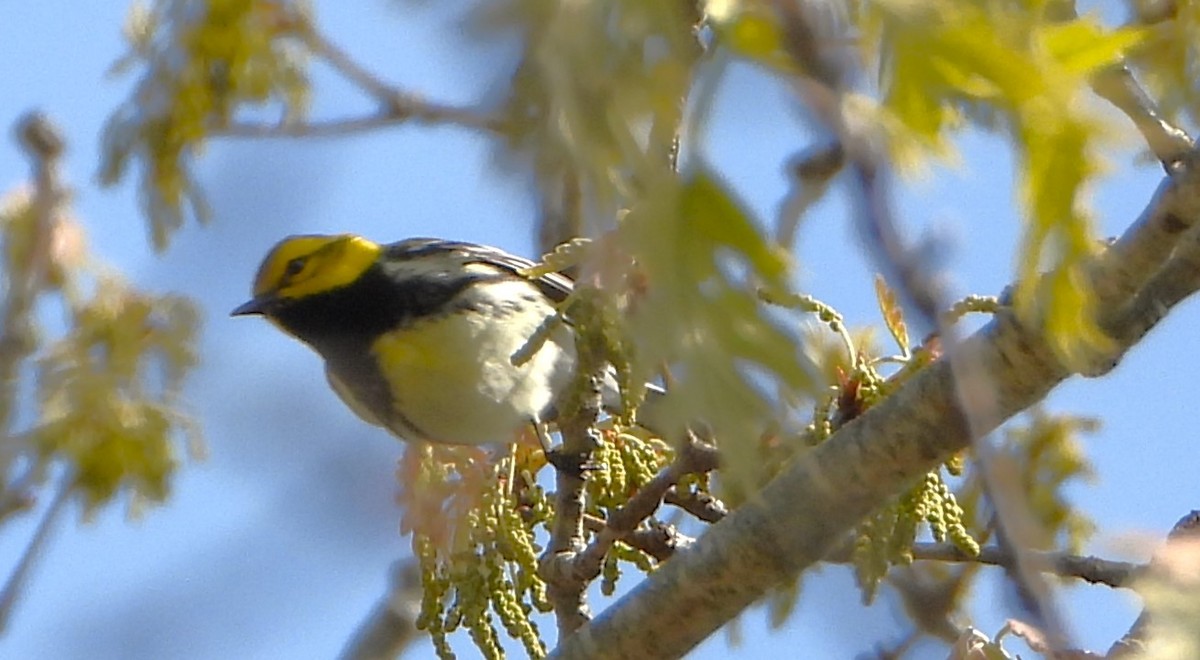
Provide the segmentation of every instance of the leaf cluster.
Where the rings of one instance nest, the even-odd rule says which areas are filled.
[[[543,454],[518,444],[513,454],[497,461],[469,448],[430,446],[410,448],[402,461],[401,500],[405,510],[404,529],[413,533],[413,549],[420,562],[424,592],[418,627],[429,632],[440,657],[454,657],[449,635],[463,628],[486,657],[504,657],[498,630],[519,641],[531,657],[541,657],[547,652],[533,615],[550,611],[545,582],[538,575],[538,558],[556,512],[553,501],[533,476],[546,464]],[[663,444],[611,429],[593,460],[604,468],[595,471],[587,481],[588,499],[585,515],[600,522],[625,503],[670,460],[672,454]],[[604,561],[602,591],[611,594],[620,575],[622,562],[644,572],[652,571],[657,562],[644,552],[619,542],[608,550]],[[596,528],[589,528],[587,539],[595,538]]]
[[[197,363],[195,336],[200,317],[191,302],[178,295],[143,292],[104,270],[88,252],[81,225],[60,205],[44,221],[29,194],[10,193],[0,213],[0,239],[3,243],[5,338],[0,354],[0,365],[6,376],[0,386],[6,441],[4,473],[13,478],[8,488],[29,487],[55,466],[68,476],[69,491],[78,495],[89,513],[126,491],[136,502],[165,500],[180,458],[178,439],[185,436],[194,453],[200,450],[198,434],[180,399],[185,376]],[[12,414],[24,392],[32,392],[33,410],[20,417]],[[13,475],[14,462],[24,464],[23,478]],[[62,315],[59,323],[49,321],[51,309]],[[23,429],[12,428],[23,417],[26,421]]]
[[[107,121],[100,180],[109,186],[123,179],[132,160],[141,168],[140,191],[155,248],[165,249],[172,232],[182,226],[187,210],[202,220],[209,214],[190,169],[191,160],[200,153],[212,132],[228,123],[238,108],[276,103],[292,116],[300,116],[306,107],[309,88],[302,47],[308,23],[308,10],[293,2],[269,0],[213,0],[202,2],[173,0],[134,5],[124,31],[132,51],[113,66],[113,73],[123,73],[139,65],[142,71],[131,97],[115,111]]]

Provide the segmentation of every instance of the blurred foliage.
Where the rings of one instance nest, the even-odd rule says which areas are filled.
[[[785,286],[790,265],[786,255],[763,236],[741,205],[711,173],[697,166],[694,174],[677,183],[668,184],[630,210],[618,231],[626,253],[632,254],[649,285],[629,311],[629,327],[636,344],[636,357],[646,364],[665,364],[670,368],[671,390],[661,408],[664,437],[676,437],[693,420],[703,420],[712,430],[721,450],[724,495],[733,497],[760,482],[765,470],[758,458],[758,440],[783,415],[782,408],[767,396],[770,387],[799,395],[813,390],[812,366],[798,349],[801,339],[768,314],[758,297],[759,286],[778,290]]]
[[[195,448],[198,437],[189,419],[180,409],[183,378],[197,360],[193,347],[199,316],[189,300],[173,295],[156,296],[139,292],[111,277],[99,280],[92,298],[71,307],[71,332],[47,346],[37,365],[38,398],[42,409],[42,421],[33,431],[33,441],[42,457],[67,460],[76,476],[76,482],[89,508],[108,502],[123,486],[155,502],[166,498],[170,478],[179,463],[172,438],[181,431],[189,435]]]
[[[1028,410],[1021,420],[1006,426],[1000,447],[1001,459],[1009,464],[1005,472],[1016,477],[1017,482],[1008,486],[1024,495],[1028,503],[1028,513],[1042,535],[1037,549],[1048,550],[1057,548],[1078,554],[1096,528],[1089,517],[1068,500],[1064,492],[1069,485],[1094,480],[1095,474],[1085,452],[1081,435],[1098,432],[1100,425],[1099,419],[1062,414],[1050,414],[1039,406]]]
[[[695,64],[702,51],[695,32],[703,16],[692,2],[646,2],[639,0],[564,3],[557,0],[502,0],[478,4],[470,20],[476,34],[485,40],[515,36],[522,48],[501,111],[511,132],[501,157],[511,162],[505,169],[533,171],[543,195],[554,195],[564,186],[577,188],[578,206],[564,211],[583,216],[572,223],[577,234],[594,235],[612,227],[612,219],[633,200],[653,193],[672,164]]]
[[[856,579],[863,593],[863,600],[866,605],[873,601],[879,584],[892,565],[907,565],[913,562],[912,546],[917,539],[920,524],[925,524],[936,542],[949,541],[969,556],[979,554],[979,544],[964,524],[964,512],[940,472],[931,472],[915,487],[901,496],[892,504],[878,511],[857,527],[854,548],[854,565]]]
[[[5,488],[30,487],[14,476],[14,467],[22,464],[27,474],[45,474],[48,467],[59,467],[68,477],[68,487],[80,497],[88,514],[123,493],[131,494],[133,503],[165,500],[179,460],[178,437],[189,437],[193,453],[199,451],[198,433],[183,409],[181,388],[186,374],[198,362],[194,347],[199,318],[194,306],[181,296],[152,294],[135,288],[109,273],[88,254],[81,225],[61,206],[52,211],[47,221],[39,218],[31,195],[21,190],[5,197],[0,213],[3,251],[5,321],[0,366],[6,375],[0,390],[7,444],[0,473],[12,479]],[[34,391],[34,409],[28,417],[11,414],[28,391]],[[10,428],[19,419],[29,419],[27,429]],[[51,309],[61,314],[62,322],[48,322]]]
[[[546,586],[537,573],[538,550],[533,539],[533,526],[553,515],[549,501],[540,489],[534,489],[518,508],[514,501],[514,456],[495,463],[474,448],[414,446],[405,451],[400,482],[405,513],[404,527],[413,532],[413,550],[420,562],[424,595],[417,627],[430,633],[440,658],[454,657],[447,635],[465,627],[477,648],[488,658],[503,658],[494,615],[509,636],[520,641],[531,657],[543,657],[547,650],[530,615],[551,610],[546,597]]]
[[[1195,38],[1200,26],[1200,3],[1184,0],[1126,0],[1134,23],[1143,26],[1145,34],[1144,42],[1129,54],[1128,62],[1143,82],[1165,116],[1175,123],[1185,118],[1193,128],[1200,125],[1200,90],[1197,86],[1195,73],[1200,65],[1200,45]]]
[[[1057,21],[1048,2],[961,3],[952,0],[918,3],[895,0],[877,0],[861,4],[859,44],[867,61],[878,62],[882,91],[877,123],[886,130],[894,164],[902,168],[918,165],[926,153],[944,157],[952,153],[952,133],[972,119],[985,125],[1003,124],[1011,136],[1018,160],[1019,203],[1026,217],[1025,237],[1020,250],[1015,303],[1022,317],[1040,322],[1065,365],[1082,365],[1083,350],[1107,348],[1108,340],[1094,323],[1094,301],[1083,280],[1088,263],[1097,246],[1085,200],[1088,186],[1103,170],[1099,151],[1116,131],[1088,100],[1090,75],[1120,61],[1125,52],[1145,41],[1146,31],[1135,28],[1107,29],[1094,16]],[[971,109],[986,108],[986,117],[972,117]],[[1049,267],[1050,272],[1040,280],[1039,270]]]
[[[1172,533],[1167,545],[1156,553],[1150,570],[1137,580],[1135,588],[1146,604],[1143,616],[1133,630],[1141,636],[1136,652],[1124,657],[1144,659],[1200,657],[1200,599],[1197,595],[1200,589],[1200,528],[1196,527],[1193,520],[1192,528],[1182,532],[1178,526]],[[1194,510],[1191,517],[1200,515]]]
[[[309,12],[304,4],[287,0],[163,0],[147,5],[135,1],[124,31],[132,51],[113,66],[114,74],[140,67],[141,75],[129,99],[112,113],[105,128],[100,180],[108,186],[123,180],[132,159],[141,168],[140,192],[155,248],[164,250],[173,231],[183,226],[186,203],[194,215],[202,221],[208,213],[190,170],[190,159],[199,154],[211,133],[229,123],[239,108],[274,103],[284,108],[286,122],[298,119],[307,105],[309,86],[304,64],[303,36],[308,28]]]

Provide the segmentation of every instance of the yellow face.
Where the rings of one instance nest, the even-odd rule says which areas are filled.
[[[382,249],[378,244],[356,235],[344,234],[340,235],[302,235],[288,237],[275,246],[267,256],[260,267],[254,283],[253,300],[234,310],[233,315],[269,313],[270,303],[297,299],[335,289],[350,284],[361,276],[378,258]]]

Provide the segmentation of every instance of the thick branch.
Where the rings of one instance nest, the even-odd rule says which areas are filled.
[[[1021,324],[1009,310],[1001,310],[990,324],[957,345],[958,357],[986,372],[993,405],[969,426],[959,405],[959,388],[946,358],[927,367],[896,393],[837,431],[828,441],[799,459],[751,499],[585,628],[562,642],[556,658],[675,657],[682,655],[772,588],[822,559],[865,516],[972,441],[972,433],[988,433],[1006,419],[1033,404],[1070,375],[1040,333]],[[1118,357],[1135,339],[1130,326],[1137,324],[1139,334],[1157,321],[1132,314],[1137,295],[1118,295],[1111,279],[1131,270],[1129,264],[1152,264],[1146,251],[1174,254],[1174,246],[1162,246],[1141,236],[1166,221],[1177,239],[1200,218],[1200,182],[1188,166],[1167,182],[1144,215],[1109,252],[1098,259],[1087,283],[1096,290],[1100,309],[1125,310],[1100,320],[1117,345]],[[1153,282],[1161,267],[1133,274],[1132,281]],[[1096,371],[1116,360],[1111,356],[1096,356]],[[1164,300],[1166,308],[1178,301]]]

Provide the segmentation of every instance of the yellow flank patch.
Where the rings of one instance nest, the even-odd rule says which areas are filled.
[[[283,298],[298,298],[335,289],[350,284],[361,276],[378,258],[382,250],[380,245],[356,235],[344,234],[340,235],[302,235],[288,237],[275,246],[261,265],[254,286],[254,296],[273,294]]]
[[[495,362],[501,353],[487,335],[487,327],[465,317],[451,316],[432,323],[420,323],[380,336],[371,348],[398,407],[408,421],[427,435],[423,440],[466,444],[475,444],[496,440],[499,435],[512,429],[521,421],[513,409],[513,391],[525,374],[502,368]],[[462,346],[470,346],[484,350],[463,350]],[[499,374],[504,382],[494,382]]]
[[[473,339],[459,321],[455,320],[436,324],[419,323],[397,332],[385,334],[375,341],[372,348],[394,390],[421,389],[437,386],[453,390],[461,386],[473,387],[481,369],[475,352],[460,350],[461,342]]]

